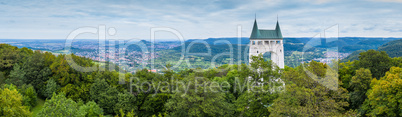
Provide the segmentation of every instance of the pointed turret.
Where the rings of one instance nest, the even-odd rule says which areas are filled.
[[[282,38],[281,30],[280,29],[279,22],[277,20],[276,28],[275,29],[277,33],[278,37]]]
[[[257,25],[257,23],[256,18],[255,20],[252,32],[250,38],[253,38],[251,39],[256,38],[257,38],[261,35]]]

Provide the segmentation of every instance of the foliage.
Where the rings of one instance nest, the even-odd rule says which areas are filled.
[[[36,91],[32,85],[23,85],[20,92],[22,93],[23,97],[23,105],[28,107],[31,108],[35,107],[37,103],[37,95]]]
[[[62,87],[63,86],[70,84],[75,84],[79,83],[83,81],[86,81],[85,77],[84,72],[82,72],[78,69],[73,69],[69,64],[69,62],[74,62],[79,65],[83,67],[88,67],[93,66],[92,60],[90,60],[86,58],[80,57],[73,54],[67,55],[62,54],[62,55],[57,56],[54,61],[50,66],[50,68],[54,74],[53,77],[54,78],[58,80]],[[71,57],[73,61],[70,61],[65,58],[67,57]]]
[[[40,95],[43,95],[43,92],[45,87],[45,83],[49,78],[52,74],[51,70],[45,65],[45,61],[44,56],[40,51],[35,51],[32,55],[27,58],[27,61],[24,62],[22,66],[22,68],[26,74],[25,75],[26,80],[24,82],[27,84],[32,84],[36,90],[37,90]]]
[[[368,116],[402,116],[402,109],[401,111],[402,105],[402,69],[398,67],[392,67],[389,72],[387,72],[385,76],[378,80],[374,78],[371,82],[371,88],[367,93],[368,98],[365,103],[367,103],[367,107],[364,109],[368,111]]]
[[[402,39],[398,40],[391,41],[383,45],[378,48],[378,51],[384,51],[391,57],[402,57]]]
[[[79,104],[83,102],[81,102],[77,103],[71,99],[65,98],[65,94],[61,93],[59,94],[53,93],[52,98],[46,101],[43,108],[42,109],[39,113],[38,116],[55,117],[65,116],[74,117],[90,117],[103,116],[103,111],[95,102],[91,101],[90,101],[85,104]]]
[[[359,60],[360,53],[365,52],[367,51],[364,50],[359,50],[352,52],[350,55],[345,58],[341,60],[341,62],[345,62]]]
[[[11,116],[26,117],[31,116],[31,112],[29,111],[28,107],[22,105],[22,97],[15,88],[8,89],[10,88],[4,88],[0,89],[0,116],[7,116],[7,117]],[[8,87],[7,85],[6,87]],[[11,87],[13,87],[12,85]]]
[[[15,64],[12,71],[10,73],[9,77],[6,81],[7,84],[13,84],[17,86],[22,86],[24,84],[25,76],[25,72],[21,69],[20,65],[16,64]]]
[[[268,108],[271,113],[270,117],[271,116],[338,116],[342,115],[345,111],[344,107],[348,107],[347,99],[348,97],[346,89],[339,87],[340,83],[334,87],[327,84],[334,84],[338,81],[336,76],[336,72],[329,67],[324,64],[320,63],[311,63],[304,64],[305,69],[301,66],[284,72],[282,78],[286,83],[286,89],[284,92],[280,93],[278,98],[274,102],[272,106]],[[318,77],[323,74],[321,70],[315,70],[318,69],[327,69],[325,75],[327,77]],[[306,72],[310,70],[310,72]]]
[[[171,97],[169,93],[171,93],[172,90],[164,88],[164,89],[160,88],[157,83],[161,83],[161,85],[166,85],[166,84],[171,78],[164,77],[164,75],[159,74],[151,72],[150,73],[147,69],[143,69],[136,72],[133,77],[132,90],[133,94],[137,97],[136,102],[137,107],[136,114],[139,116],[151,116],[155,114],[163,112],[164,109],[165,111],[165,105],[168,99]],[[176,77],[174,79],[180,80],[182,78]],[[140,84],[144,83],[144,85]],[[163,92],[161,91],[164,90]]]
[[[392,58],[392,65],[395,67],[402,67],[402,57],[394,57],[396,58]]]
[[[353,77],[350,84],[352,91],[350,94],[350,101],[351,101],[350,105],[352,109],[358,109],[363,103],[367,97],[366,94],[365,94],[370,87],[370,83],[372,79],[371,73],[370,70],[362,68],[360,68],[360,69],[356,71],[356,75],[354,76]]]
[[[104,110],[105,114],[114,114],[114,108],[117,102],[117,96],[119,93],[117,89],[108,85],[104,79],[101,80],[96,78],[95,83],[93,83],[90,89],[90,94],[91,100],[96,102]]]
[[[119,111],[119,114],[114,117],[136,117],[136,113],[135,115],[134,110],[128,111],[126,114],[121,108]]]
[[[249,91],[251,92],[246,92],[241,95],[235,102],[234,105],[235,103],[237,113],[241,115],[239,116],[249,116],[253,117],[258,116],[269,116],[270,114],[268,110],[267,112],[267,107],[268,107],[272,106],[274,99],[276,99],[278,97],[278,93],[258,92],[253,92]]]
[[[103,109],[98,106],[95,102],[91,101],[88,102],[84,105],[80,106],[79,109],[80,113],[85,113],[85,117],[98,117],[103,115]]]
[[[50,65],[50,69],[51,69],[53,74],[52,77],[56,82],[56,83],[61,85],[60,91],[65,92],[65,93],[67,97],[72,99],[75,101],[81,100],[85,101],[89,101],[90,99],[89,91],[92,84],[94,80],[95,72],[89,73],[87,72],[83,72],[79,69],[73,69],[69,64],[69,62],[74,62],[83,67],[87,67],[92,66],[94,65],[90,59],[77,56],[73,54],[67,55],[61,54],[63,55],[58,55],[54,60],[54,62]],[[71,61],[65,58],[67,57],[71,57],[73,61]]]
[[[279,89],[274,88],[282,85],[278,82],[280,76],[279,72],[279,68],[270,61],[266,61],[262,56],[262,53],[258,56],[252,56],[251,68],[249,68],[254,70],[248,70],[251,78],[247,83],[247,91],[242,93],[237,99],[234,104],[236,105],[236,112],[241,116],[268,116],[271,114],[267,111],[267,107],[272,106],[273,102],[278,96]]]
[[[264,55],[260,54],[257,56],[252,56],[252,62],[250,63],[251,71],[250,69],[250,74],[252,82],[258,82],[265,81],[269,81],[279,77],[279,67],[274,64],[270,61],[266,61],[262,56]]]
[[[229,103],[225,100],[225,95],[221,92],[215,92],[208,90],[203,89],[209,87],[201,87],[194,84],[195,80],[199,83],[198,85],[209,81],[205,78],[199,79],[195,79],[193,74],[184,84],[190,84],[189,87],[183,85],[182,88],[178,88],[171,99],[169,99],[165,106],[168,114],[172,116],[229,116],[233,114],[234,110],[233,111],[234,105]],[[189,89],[186,91],[183,89],[187,88]]]
[[[119,113],[120,109],[121,110],[125,112],[128,112],[132,110],[137,110],[137,109],[136,105],[134,105],[136,101],[136,97],[134,97],[131,93],[130,95],[127,91],[126,93],[119,93],[117,96],[117,103],[115,105],[114,109],[115,113]]]
[[[51,99],[46,101],[44,105],[44,108],[39,112],[38,116],[47,117],[57,117],[64,116],[77,117],[81,117],[85,115],[85,113],[79,112],[79,108],[77,104],[77,103],[70,99],[67,99],[63,93],[57,94],[57,95],[54,93]]]
[[[0,71],[0,86],[4,84],[5,84],[6,80],[6,77],[5,77],[3,72]]]
[[[52,79],[50,79],[47,81],[46,88],[44,94],[45,97],[49,99],[52,97],[53,93],[56,93],[59,87],[56,82]]]
[[[10,45],[8,44],[0,44],[0,70],[5,70],[9,69],[13,67],[14,63],[16,63],[18,62],[18,58],[20,57],[18,50],[18,48]]]
[[[0,51],[5,53],[0,55],[0,82],[0,87],[5,80],[9,83],[2,86],[0,98],[1,104],[0,116],[30,116],[29,107],[34,107],[37,99],[49,98],[38,116],[101,116],[105,114],[115,116],[361,116],[401,116],[401,76],[402,58],[391,58],[384,52],[370,50],[356,55],[357,60],[340,63],[338,72],[325,64],[313,61],[301,65],[295,68],[287,67],[280,69],[270,61],[266,61],[262,55],[252,57],[252,64],[224,65],[215,68],[205,69],[186,69],[177,72],[173,70],[171,64],[167,64],[162,74],[151,72],[147,69],[139,70],[133,74],[122,71],[118,72],[108,69],[91,72],[82,72],[71,67],[65,57],[70,55],[77,64],[88,67],[95,65],[92,60],[72,54],[68,55],[61,54],[56,56],[48,52],[33,51],[26,48],[18,48],[4,44],[0,44]],[[211,90],[212,82],[228,85],[217,92]],[[191,53],[202,52],[202,45],[194,45],[195,50],[191,49]],[[213,53],[226,52],[225,50],[213,50]],[[189,62],[198,62],[193,58],[189,57]],[[200,57],[196,59],[211,60],[207,57]],[[218,58],[217,62],[223,62],[228,60]],[[125,76],[124,80],[119,78],[122,72]],[[314,55],[320,47],[311,51]],[[164,83],[170,84],[170,87],[164,87]],[[124,81],[128,84],[122,85],[120,81]],[[174,53],[168,56],[178,57]],[[286,88],[285,92],[277,89]],[[280,81],[285,81],[285,87]],[[220,89],[214,86],[213,90]]]
[[[385,74],[389,69],[391,66],[391,58],[385,53],[387,52],[381,51],[381,52],[373,50],[368,50],[368,51],[360,53],[359,60],[359,62],[355,65],[361,68],[365,68],[370,69],[371,72],[373,76],[374,77],[378,79],[385,75]]]
[[[354,64],[355,64],[355,61],[347,61],[349,62],[341,63],[339,65],[339,72],[338,70],[339,77],[343,84],[341,86],[344,88],[349,89],[349,85],[353,75],[355,74],[355,70],[356,68]]]

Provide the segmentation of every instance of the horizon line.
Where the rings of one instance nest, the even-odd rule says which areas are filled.
[[[12,39],[21,40],[67,40],[65,39],[40,39],[30,38],[32,39],[24,38],[25,39],[19,38],[0,38],[0,40],[14,40]],[[336,37],[339,38],[402,38],[402,37],[367,37],[351,36],[346,36],[344,37]],[[237,37],[210,37],[208,38],[188,38],[184,40],[204,39],[211,39],[228,38],[239,38]],[[312,37],[283,37],[286,38],[314,38]],[[98,40],[96,39],[73,39],[76,40]],[[154,39],[157,40],[172,40],[172,41],[176,39]],[[150,40],[148,39],[135,39],[138,40]],[[242,38],[250,38],[248,37],[239,37]],[[113,39],[105,39],[108,40],[113,40]],[[131,40],[129,39],[122,39],[125,40]],[[115,39],[114,40],[118,40],[119,39]],[[328,37],[331,38],[333,37]]]

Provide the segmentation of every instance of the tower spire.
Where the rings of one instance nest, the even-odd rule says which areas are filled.
[[[278,21],[278,13],[277,15],[277,23]]]
[[[280,28],[278,19],[278,15],[277,17],[277,21],[275,31],[276,29],[277,35],[281,38],[282,38],[282,34]]]
[[[256,17],[255,19],[252,31],[250,38],[257,38],[261,35],[257,25]]]

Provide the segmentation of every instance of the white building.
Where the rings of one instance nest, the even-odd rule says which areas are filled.
[[[275,30],[268,30],[258,29],[257,22],[256,20],[255,20],[252,32],[250,37],[249,54],[249,63],[251,63],[251,56],[256,56],[260,54],[265,54],[263,53],[270,52],[271,54],[271,61],[276,64],[279,68],[284,68],[284,54],[283,39],[279,25],[279,24],[278,20],[277,22]]]

